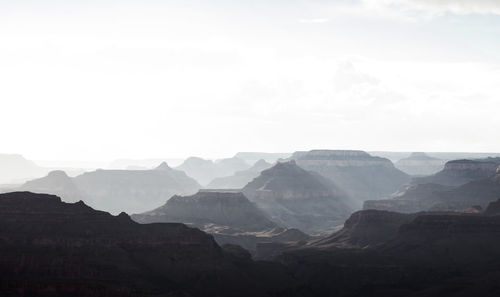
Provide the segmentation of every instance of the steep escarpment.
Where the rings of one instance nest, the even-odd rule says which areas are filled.
[[[500,287],[498,283],[500,257],[500,216],[488,216],[480,214],[428,213],[410,215],[371,211],[362,211],[351,218],[352,222],[346,222],[345,232],[339,232],[333,242],[326,245],[307,244],[293,248],[289,247],[276,259],[288,267],[297,279],[298,286],[311,296],[325,296],[333,293],[338,296],[473,296],[477,294],[484,296],[496,296]],[[369,245],[338,245],[336,239],[350,239],[352,234],[355,243],[360,239],[378,243]],[[364,224],[362,218],[364,214],[369,214],[366,218],[370,224]],[[360,237],[354,235],[363,230]]]
[[[307,152],[297,152],[293,154],[291,158],[295,160],[299,166],[307,170],[314,171],[332,180],[341,188],[358,201],[358,207],[361,207],[363,201],[371,199],[375,199],[389,196],[403,185],[407,183],[410,179],[408,175],[394,167],[391,161],[387,159],[378,157],[374,157],[365,152],[361,151],[329,150],[314,150]]]
[[[496,159],[468,160],[462,159],[464,160],[454,160],[446,163],[444,169],[433,175],[424,177],[414,178],[412,182],[414,184],[420,184],[431,183],[449,186],[459,186],[472,181],[487,178],[495,174],[497,168],[500,164]]]
[[[293,160],[288,162],[279,162],[271,168],[263,171],[259,176],[243,188],[243,193],[260,207],[268,212],[275,221],[285,226],[313,233],[326,231],[342,223],[352,211],[353,207],[352,199],[331,181],[313,172],[302,169]]]
[[[155,169],[151,170],[99,170],[82,174],[73,178],[69,178],[63,173],[59,171],[51,173],[46,177],[28,182],[20,187],[19,190],[60,195],[64,201],[73,202],[81,199],[94,208],[111,212],[116,214],[121,212],[134,213],[149,210],[163,204],[169,198],[177,194],[193,194],[200,188],[199,184],[184,173],[170,168],[165,162]]]
[[[418,184],[409,186],[406,190],[388,199],[366,201],[364,205],[364,209],[373,209],[386,210],[410,213],[415,212],[432,210],[447,211],[464,211],[473,206],[478,206],[484,209],[491,202],[500,198],[500,172],[490,177],[469,182],[457,187],[453,187],[434,184]]]
[[[261,159],[254,164],[251,168],[242,171],[238,171],[231,176],[223,177],[216,178],[210,182],[207,186],[207,188],[214,189],[240,189],[250,182],[255,178],[264,170],[269,168],[273,165]]]
[[[56,196],[18,192],[0,195],[0,269],[2,280],[0,284],[0,295],[5,296],[210,296],[263,296],[277,286],[286,288],[287,277],[277,265],[262,266],[222,250],[210,236],[200,231],[181,224],[152,224],[142,225],[132,221],[125,213],[115,216],[92,209],[81,202],[72,204],[64,203]]]
[[[414,214],[405,214],[394,212],[371,210],[364,210],[353,213],[345,223],[342,229],[336,232],[331,235],[312,243],[311,246],[322,248],[339,247],[346,248],[365,248],[386,242],[390,239],[394,238],[398,233],[399,228],[404,224],[409,222],[417,216]]]
[[[445,164],[445,160],[440,159],[432,157],[424,153],[420,152],[416,152],[405,158],[401,159],[394,163],[395,167],[404,172],[410,175],[429,175],[434,174],[442,170]]]
[[[219,190],[200,190],[197,194],[190,196],[175,196],[168,200],[166,204],[154,210],[140,214],[133,215],[133,219],[141,223],[164,222],[180,222],[200,229],[213,235],[220,244],[238,244],[253,252],[258,242],[289,241],[295,241],[307,239],[306,235],[301,232],[295,234],[273,222],[264,212],[251,202],[239,191]]]

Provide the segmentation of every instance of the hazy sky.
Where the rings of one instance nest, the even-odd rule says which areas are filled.
[[[89,160],[109,160],[117,158],[182,157],[193,155],[216,157],[231,155],[238,151],[291,151],[317,148],[419,151],[500,151],[500,0],[363,0],[359,1],[295,0],[201,0],[197,1],[109,0],[74,1],[66,0],[0,0],[0,153],[22,153],[30,159]]]

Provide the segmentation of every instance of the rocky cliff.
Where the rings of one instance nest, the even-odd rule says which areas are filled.
[[[131,216],[139,223],[166,222],[180,222],[200,229],[213,235],[220,244],[238,244],[253,252],[258,242],[291,241],[307,240],[308,236],[300,232],[294,232],[280,226],[271,220],[268,215],[251,202],[240,191],[222,190],[200,190],[197,194],[190,196],[175,196],[168,200],[165,205],[151,211]]]
[[[262,171],[260,175],[243,188],[243,192],[260,207],[270,213],[273,219],[284,226],[298,229],[313,233],[326,231],[342,223],[352,211],[353,205],[352,199],[331,181],[316,173],[302,169],[293,161],[278,163],[270,169]]]
[[[358,201],[358,208],[361,208],[362,202],[366,200],[387,197],[409,181],[409,176],[405,173],[395,168],[391,161],[387,159],[378,157],[374,157],[363,151],[327,150],[315,150],[307,152],[297,152],[293,154],[291,158],[295,160],[299,166],[307,170],[314,171],[332,180],[341,188]]]
[[[467,160],[454,160],[446,163],[444,169],[433,175],[413,179],[412,184],[422,184],[429,183],[440,184],[450,186],[459,186],[471,181],[487,178],[495,174],[497,168],[500,164],[495,159],[473,160]]]

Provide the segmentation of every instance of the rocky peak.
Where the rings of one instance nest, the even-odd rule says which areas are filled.
[[[162,162],[160,165],[155,168],[155,170],[165,171],[169,171],[172,170],[167,163],[168,162]]]

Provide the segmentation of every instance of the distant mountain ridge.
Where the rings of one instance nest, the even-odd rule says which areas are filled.
[[[135,213],[148,210],[157,207],[176,194],[191,194],[196,192],[201,186],[183,172],[172,169],[164,162],[155,169],[151,170],[99,170],[82,174],[73,178],[68,177],[64,172],[59,171],[50,173],[45,177],[25,183],[18,190],[59,195],[66,201],[73,202],[81,200],[98,209],[116,213],[124,212]]]
[[[250,165],[243,160],[238,158],[228,158],[215,161],[202,159],[197,157],[190,157],[183,162],[180,166],[176,167],[176,169],[183,171],[189,176],[199,182],[203,187],[216,178],[221,177],[225,177],[233,175],[235,172],[245,170],[251,167]]]
[[[417,153],[412,153],[409,157],[401,159],[394,163],[395,167],[408,174],[413,175],[428,175],[433,174],[443,169],[445,164],[445,160],[438,159],[430,156],[424,153],[416,152]]]
[[[235,172],[233,175],[225,177],[216,178],[209,183],[205,188],[214,189],[241,189],[255,178],[264,170],[269,168],[273,165],[269,163],[262,159],[257,161],[253,166],[245,170]]]

